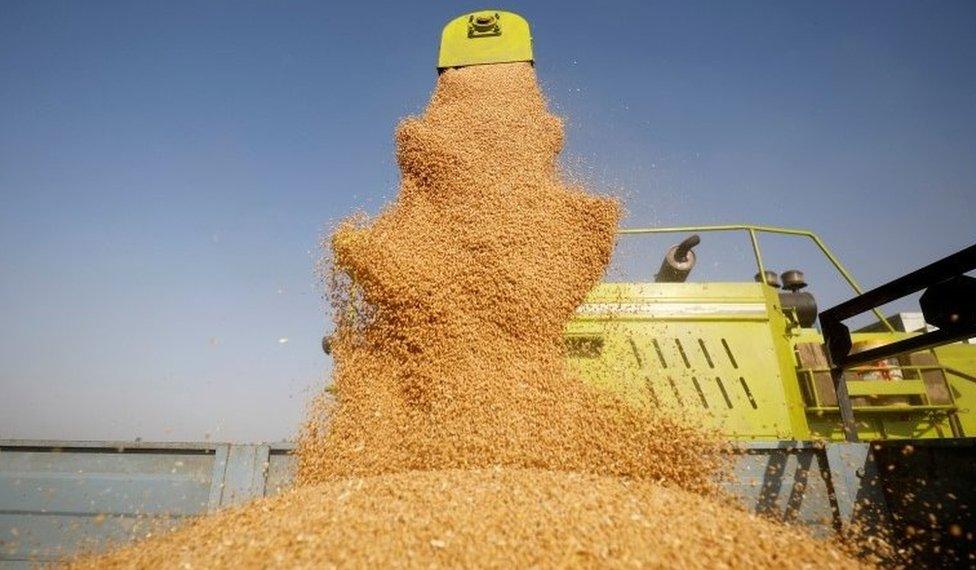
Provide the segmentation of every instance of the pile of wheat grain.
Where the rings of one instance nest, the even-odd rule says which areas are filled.
[[[620,211],[616,200],[590,195],[560,181],[555,162],[564,140],[561,121],[549,113],[531,64],[519,63],[448,70],[439,76],[436,91],[423,116],[404,120],[397,132],[397,157],[404,177],[397,200],[372,221],[358,218],[343,225],[330,239],[339,331],[334,341],[336,406],[326,414],[324,399],[314,406],[299,442],[298,487],[283,494],[200,519],[175,531],[99,558],[82,560],[79,566],[196,568],[373,566],[458,567],[596,566],[639,567],[850,567],[860,564],[835,546],[735,508],[715,490],[727,462],[721,438],[662,411],[634,408],[589,387],[565,369],[561,338],[566,321],[601,276],[609,260]]]
[[[618,567],[651,568],[857,568],[860,564],[833,548],[813,540],[798,529],[786,527],[683,490],[624,478],[538,470],[493,469],[408,472],[303,487],[286,494],[200,519],[150,542],[134,545],[97,561],[98,568],[256,568],[274,566],[285,568],[383,568],[405,566],[432,568]]]

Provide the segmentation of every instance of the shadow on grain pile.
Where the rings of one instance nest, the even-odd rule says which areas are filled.
[[[338,329],[333,345],[335,408],[319,398],[299,439],[297,487],[280,495],[195,520],[174,531],[100,557],[81,560],[78,566],[194,568],[284,566],[524,566],[779,567],[785,564],[846,568],[860,564],[833,545],[733,507],[714,484],[729,464],[721,438],[660,411],[637,409],[587,387],[564,368],[561,338],[564,326],[608,264],[621,208],[615,200],[591,195],[560,180],[555,163],[563,142],[563,123],[549,113],[530,64],[516,63],[449,70],[439,76],[436,90],[424,114],[402,122],[395,137],[403,181],[396,201],[373,220],[355,219],[345,223],[331,236],[333,291]]]

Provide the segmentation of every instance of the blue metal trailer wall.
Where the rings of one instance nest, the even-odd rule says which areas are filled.
[[[257,497],[275,494],[292,482],[295,466],[291,444],[257,444],[26,441],[0,441],[0,568],[27,567],[33,562],[53,561],[80,551],[96,550],[167,529],[187,518]],[[749,444],[738,455],[734,480],[726,484],[751,510],[807,526],[822,536],[844,528],[854,515],[854,501],[866,498],[884,501],[882,493],[866,483],[879,480],[866,444],[820,444],[780,442]]]
[[[53,441],[0,441],[0,567],[28,567],[32,561],[53,561],[81,550],[100,549],[170,527],[188,517],[259,496],[270,495],[290,483],[295,468],[290,444],[260,445],[238,445],[206,443],[75,442]]]

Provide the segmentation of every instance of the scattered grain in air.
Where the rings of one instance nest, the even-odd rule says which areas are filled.
[[[374,220],[355,215],[332,233],[327,274],[338,328],[332,343],[334,397],[325,391],[311,408],[297,445],[297,485],[277,495],[196,519],[175,530],[103,555],[75,560],[75,568],[124,568],[517,567],[782,568],[785,561],[823,569],[869,566],[839,546],[743,510],[720,492],[716,482],[729,474],[727,444],[715,433],[661,409],[636,408],[583,383],[564,366],[563,327],[606,269],[622,208],[616,200],[592,195],[560,178],[555,164],[563,143],[562,120],[550,114],[530,63],[473,66],[443,71],[425,113],[400,123],[395,140],[402,181],[398,196]]]

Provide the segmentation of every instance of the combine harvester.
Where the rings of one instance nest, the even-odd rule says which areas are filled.
[[[724,432],[739,445],[737,476],[728,487],[755,511],[809,526],[818,534],[849,533],[854,528],[885,528],[924,547],[916,562],[934,565],[974,551],[976,494],[972,489],[976,446],[976,345],[960,342],[976,335],[976,279],[964,275],[976,268],[976,245],[865,293],[818,236],[802,230],[742,225],[622,230],[622,235],[672,234],[685,239],[668,250],[653,282],[603,283],[595,288],[565,331],[569,363],[586,381],[638,404],[679,408]],[[189,443],[1,441],[0,446],[0,568],[59,558],[80,548],[143,536],[157,523],[201,513],[277,491],[290,483],[294,467],[289,445]],[[515,13],[487,11],[463,15],[443,29],[438,68],[533,60],[529,23]],[[811,240],[853,290],[855,297],[821,313],[799,270],[773,274],[763,263],[760,235],[781,234]],[[702,236],[717,232],[743,232],[750,240],[755,263],[740,282],[689,282]],[[921,314],[934,331],[921,333],[885,319],[877,307],[921,290]],[[874,310],[880,332],[850,332],[841,321]]]
[[[922,548],[915,562],[927,567],[976,552],[976,495],[970,482],[976,467],[976,345],[965,342],[976,336],[976,278],[964,275],[976,268],[975,245],[865,293],[817,234],[805,230],[744,225],[622,230],[624,235],[692,234],[668,250],[653,283],[602,283],[593,290],[566,330],[567,355],[573,367],[589,382],[644,405],[671,407],[716,428],[739,444],[740,456],[731,490],[759,512],[807,525],[820,534],[884,529],[906,547]],[[811,240],[857,296],[818,314],[817,304],[800,271],[790,270],[778,275],[764,267],[760,235],[776,234]],[[749,236],[755,264],[755,278],[738,282],[688,282],[702,233],[741,232]],[[903,314],[887,320],[877,307],[921,291],[921,314]],[[841,322],[871,311],[878,323],[853,333]]]

